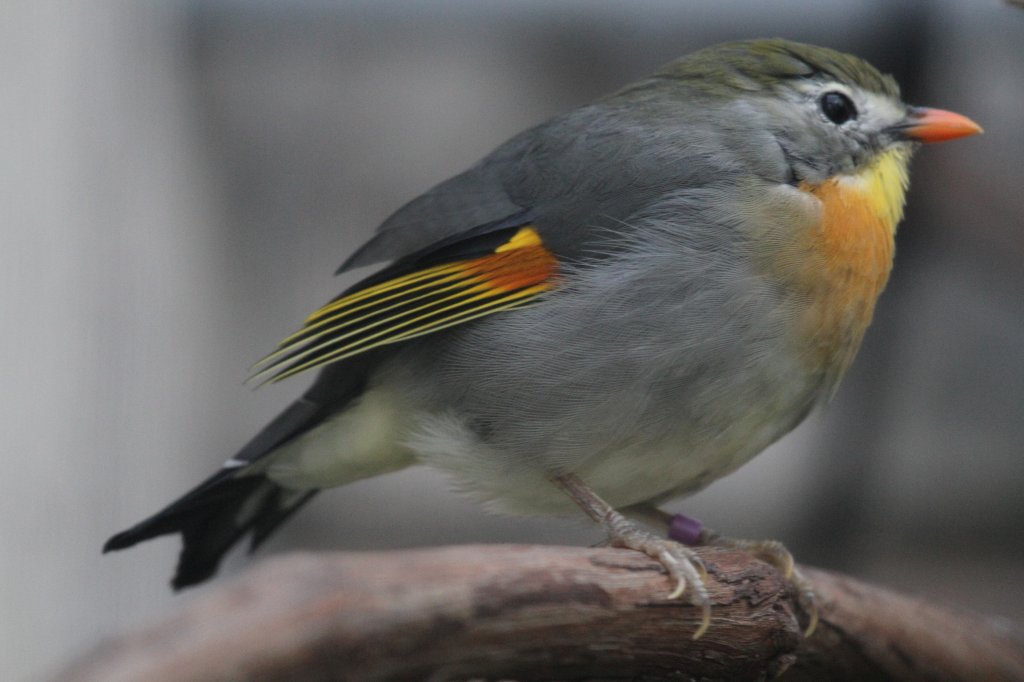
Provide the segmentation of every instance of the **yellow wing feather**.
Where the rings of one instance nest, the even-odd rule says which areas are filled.
[[[256,363],[258,370],[249,381],[277,381],[312,368],[346,359],[378,347],[401,342],[488,315],[523,306],[554,286],[558,259],[545,247],[535,228],[525,226],[486,255],[427,267],[355,290],[331,302],[309,316],[304,327],[282,341],[277,350]]]

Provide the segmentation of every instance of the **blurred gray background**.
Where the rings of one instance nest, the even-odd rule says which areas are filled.
[[[3,474],[0,491],[0,679],[36,679],[100,639],[151,622],[204,589],[173,596],[166,586],[179,545],[175,537],[102,558],[98,551],[106,537],[154,511],[205,476],[301,390],[308,377],[253,392],[241,384],[248,366],[349,281],[331,277],[332,270],[398,205],[470,164],[513,133],[643,75],[680,54],[726,39],[776,35],[851,50],[899,77],[908,101],[960,111],[985,125],[985,136],[920,151],[894,275],[860,357],[832,405],[741,471],[675,506],[736,537],[779,537],[803,560],[944,602],[1024,621],[1024,502],[1024,169],[1024,12],[994,0],[601,2],[368,1],[364,2],[72,2],[5,0],[0,27],[0,296],[4,327],[0,349]],[[321,495],[252,560],[233,555],[221,579],[270,554],[291,549],[361,549],[471,542],[593,543],[599,534],[580,521],[489,518],[430,471],[412,470]]]

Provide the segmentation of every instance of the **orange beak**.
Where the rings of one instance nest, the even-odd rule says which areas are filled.
[[[977,123],[962,115],[945,110],[921,107],[910,107],[906,119],[901,123],[890,129],[897,135],[913,141],[928,143],[946,141],[982,133],[983,129]]]

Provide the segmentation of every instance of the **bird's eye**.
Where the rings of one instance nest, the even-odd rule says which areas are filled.
[[[858,113],[854,104],[848,96],[838,91],[830,91],[823,94],[820,99],[820,107],[825,116],[836,125],[839,125],[856,118]]]

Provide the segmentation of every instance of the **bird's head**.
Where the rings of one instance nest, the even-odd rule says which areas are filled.
[[[897,223],[902,213],[909,160],[917,144],[950,140],[983,132],[980,126],[963,115],[938,109],[909,106],[901,100],[898,83],[858,57],[825,48],[776,39],[724,42],[670,63],[654,76],[653,81],[703,98],[716,105],[708,109],[721,118],[713,123],[731,137],[731,145],[764,145],[765,137],[751,132],[768,131],[783,152],[791,184],[815,187],[837,179],[863,184],[880,206]],[[759,152],[751,148],[749,157]]]

